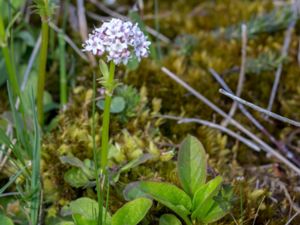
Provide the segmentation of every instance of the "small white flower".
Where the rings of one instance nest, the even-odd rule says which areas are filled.
[[[116,64],[122,64],[126,65],[131,58],[136,57],[140,62],[141,58],[148,57],[149,53],[149,47],[151,43],[140,29],[137,24],[133,25],[131,22],[127,21],[126,22],[119,19],[113,19],[108,22],[104,22],[101,27],[97,28],[89,35],[89,39],[84,42],[83,47],[83,51],[87,51],[92,53],[93,55],[102,56],[106,56],[108,61],[112,61]]]

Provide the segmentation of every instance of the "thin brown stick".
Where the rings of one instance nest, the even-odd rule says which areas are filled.
[[[297,127],[300,127],[300,122],[282,116],[265,109],[254,104],[236,96],[228,92],[223,89],[220,89],[219,92],[224,95],[230,98],[235,101],[245,105],[259,112],[267,115],[275,119],[283,122],[288,123]]]
[[[186,123],[196,123],[219,130],[235,138],[249,147],[256,151],[260,151],[260,147],[255,144],[255,143],[248,139],[225,127],[209,121],[203,120],[196,118],[188,118],[180,117],[169,115],[162,115],[157,117],[168,119],[177,120],[178,125],[179,124]]]
[[[70,46],[81,58],[87,62],[89,62],[89,60],[86,56],[76,45],[69,36],[68,36],[59,28],[53,23],[51,22],[49,22],[49,26],[54,30],[59,33],[62,33],[64,39]]]
[[[298,212],[296,212],[287,222],[285,225],[289,225],[300,213]]]
[[[272,109],[275,98],[278,88],[282,72],[283,67],[283,63],[281,61],[278,66],[275,74],[275,78],[273,84],[272,89],[269,100],[267,108],[267,110],[272,111]],[[287,57],[293,31],[296,24],[296,19],[293,19],[285,33],[284,42],[281,51],[281,58],[285,58]],[[293,16],[297,16],[297,4],[296,6],[297,1],[296,0],[292,6],[293,14]]]
[[[241,55],[242,53],[241,61],[241,65],[240,70],[238,83],[236,92],[236,96],[240,97],[242,92],[244,82],[245,78],[246,60],[246,56],[247,56],[246,52],[247,44],[247,28],[246,24],[242,24],[241,31],[242,29],[242,42]],[[232,106],[228,114],[228,115],[231,119],[234,115],[236,111],[237,107],[237,102],[235,101],[232,105]],[[227,126],[228,124],[228,120],[226,119],[222,124],[223,126]]]
[[[88,31],[86,18],[85,13],[84,1],[82,0],[77,0],[77,11],[79,26],[79,30],[81,37],[82,41],[84,41],[88,39]],[[95,66],[96,64],[96,60],[94,56],[90,53],[87,53],[88,57],[92,65]]]
[[[278,183],[280,187],[283,191],[291,206],[295,212],[300,213],[300,208],[296,205],[295,204],[292,199],[287,189],[285,184],[283,182],[279,181],[275,182]]]
[[[162,66],[162,71],[172,79],[175,81],[187,90],[197,98],[207,105],[212,109],[223,117],[225,118],[229,118],[230,123],[249,137],[258,144],[260,145],[263,150],[276,158],[299,175],[300,175],[300,169],[279,153],[262,140],[260,139],[254,134],[234,119],[228,117],[228,115],[221,109],[205,97],[198,92],[185,82],[182,80],[177,76],[166,68]]]
[[[88,11],[86,11],[86,15],[90,18],[97,21],[101,22],[109,20],[110,17],[106,16],[99,16],[98,14]]]
[[[278,149],[297,166],[300,167],[300,158],[288,149],[284,143],[276,139],[260,122],[256,119],[252,115],[242,104],[238,104],[238,106],[241,111],[257,129],[261,131],[273,144],[275,144]],[[229,87],[221,77],[215,70],[211,69],[209,69],[210,72],[216,80],[220,85],[223,88],[228,92],[232,94],[233,94],[232,90]]]
[[[260,208],[265,198],[265,196],[264,196],[261,201],[259,205],[255,214],[255,215],[252,225],[255,225],[256,219],[257,219]]]

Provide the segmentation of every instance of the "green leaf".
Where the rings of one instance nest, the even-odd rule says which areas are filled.
[[[125,107],[126,104],[124,98],[119,96],[115,97],[113,97],[111,104],[111,112],[114,113],[119,113],[123,111]]]
[[[201,222],[206,224],[207,223],[212,223],[220,219],[225,216],[228,212],[229,211],[225,211],[219,206],[220,205],[216,202],[215,201],[211,207],[210,211],[208,213],[205,217],[201,219]]]
[[[89,180],[88,178],[81,169],[77,168],[70,168],[64,175],[64,180],[73,187],[77,188],[86,186],[89,182]]]
[[[82,197],[70,203],[70,207],[72,214],[72,216],[76,225],[97,225],[98,207],[98,203],[94,200],[86,197]],[[109,213],[107,211],[107,220],[106,225],[110,225],[111,221],[111,217]],[[102,212],[106,213],[106,211],[104,207]]]
[[[188,220],[186,216],[190,214],[191,205],[192,206],[190,197],[183,191],[174,185],[168,183],[156,182],[146,181],[132,183],[127,186],[124,191],[124,195],[126,199],[132,199],[140,197],[150,197],[164,205],[169,208],[175,212],[185,220]]]
[[[206,184],[201,186],[197,191],[194,196],[193,201],[193,208],[192,219],[199,218],[197,219],[202,219],[207,213],[215,202],[214,198],[218,192],[219,191],[222,180],[221,176],[217,176],[217,177],[210,181]]]
[[[159,225],[182,225],[181,221],[175,216],[172,214],[164,214],[160,217],[159,221]]]
[[[123,97],[117,96],[115,97],[113,97],[111,103],[110,112],[113,113],[119,113],[123,111],[125,109],[126,103]],[[104,110],[104,105],[105,101],[104,100],[100,100],[97,102],[97,106],[101,109]]]
[[[112,225],[124,225],[126,220],[126,225],[137,225],[145,216],[148,211],[151,207],[153,202],[149,199],[145,198],[138,198],[128,203],[127,203],[116,212],[112,217]]]
[[[99,64],[100,70],[105,80],[108,80],[109,76],[109,70],[107,64],[101,59],[99,62]]]
[[[91,220],[87,219],[83,216],[78,214],[74,214],[73,217],[73,219],[76,225],[97,225],[97,220],[95,219]]]
[[[197,138],[189,135],[185,138],[181,144],[178,155],[178,170],[179,178],[184,190],[191,196],[193,196],[198,188],[205,183],[206,179],[206,156],[204,148]]]
[[[0,224],[3,225],[14,225],[13,221],[9,218],[2,214],[0,214]]]

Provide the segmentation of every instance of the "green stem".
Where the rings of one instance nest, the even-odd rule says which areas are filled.
[[[65,41],[63,37],[63,33],[61,32],[58,37],[59,37],[59,41],[60,57],[60,102],[63,109],[66,104],[67,104],[67,78],[66,74],[65,57]]]
[[[64,110],[68,100],[67,83],[66,67],[65,52],[66,52],[65,47],[65,41],[63,36],[65,31],[66,24],[68,12],[65,12],[63,17],[62,30],[59,34],[58,36],[59,40],[60,58],[60,101],[62,109]],[[67,0],[64,6],[67,9],[69,5],[69,0]]]
[[[6,37],[4,24],[3,19],[1,13],[0,14],[0,47],[2,47],[2,53],[4,58],[7,71],[8,75],[9,82],[13,89],[15,96],[20,96],[20,88],[18,82],[16,71],[11,59],[11,55],[6,41]]]
[[[96,122],[95,119],[96,103],[95,98],[96,100],[96,83],[95,74],[93,77],[93,94],[92,113],[92,126],[91,124],[92,130],[92,139],[93,147],[94,167],[95,173],[94,175],[96,179],[96,188],[98,204],[98,225],[101,224],[102,216],[102,210],[103,202],[101,196],[101,186],[98,171],[99,173],[98,155],[96,145],[95,135],[96,137],[95,130],[95,126]]]
[[[42,40],[40,54],[39,73],[38,79],[37,96],[37,101],[38,119],[41,126],[43,123],[44,118],[43,105],[43,96],[45,84],[46,66],[47,58],[48,40],[49,28],[48,24],[46,20],[42,18]]]
[[[109,77],[107,81],[106,92],[104,108],[103,120],[102,125],[102,137],[101,142],[102,140],[101,153],[101,169],[105,174],[108,158],[107,160],[108,155],[108,151],[109,133],[110,111],[111,101],[114,83],[115,64],[111,61],[110,66]]]

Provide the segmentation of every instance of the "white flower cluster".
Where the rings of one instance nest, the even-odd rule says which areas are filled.
[[[113,19],[108,22],[104,22],[101,27],[97,28],[89,35],[89,39],[83,44],[83,51],[88,51],[95,55],[100,56],[106,55],[108,61],[113,61],[117,65],[122,63],[122,64],[126,65],[131,58],[135,56],[139,61],[144,57],[147,57],[149,53],[149,46],[151,43],[140,29],[137,23],[135,25],[128,21],[123,21],[119,19]]]

